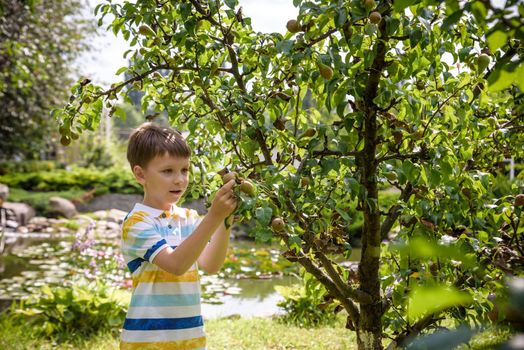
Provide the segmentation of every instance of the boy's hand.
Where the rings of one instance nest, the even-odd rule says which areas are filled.
[[[235,180],[231,180],[221,187],[217,192],[211,206],[209,210],[209,214],[216,217],[222,221],[233,213],[237,205],[237,200],[236,196],[233,191],[233,187],[235,184]]]

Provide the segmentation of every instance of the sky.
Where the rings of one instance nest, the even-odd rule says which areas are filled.
[[[90,52],[79,57],[76,63],[77,69],[80,75],[88,77],[98,84],[107,85],[112,82],[121,80],[114,74],[120,67],[127,66],[127,60],[123,58],[123,53],[130,48],[121,35],[115,37],[112,31],[104,31],[110,21],[109,15],[105,24],[99,28],[99,36],[91,42],[93,48]],[[298,9],[294,7],[291,0],[267,0],[263,1],[251,0],[239,0],[239,4],[243,7],[243,12],[246,17],[251,17],[252,21],[252,26],[255,31],[268,32],[278,32],[285,33],[286,29],[286,24],[289,19],[295,18],[298,14]],[[97,4],[106,3],[102,0],[88,0],[91,10],[85,14],[86,18],[91,18],[94,22],[98,21],[93,12]]]

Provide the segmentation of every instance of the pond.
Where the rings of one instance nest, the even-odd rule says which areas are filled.
[[[130,277],[119,253],[118,244],[115,240],[91,239],[79,236],[48,234],[12,234],[9,238],[13,241],[4,255],[0,256],[0,311],[9,305],[13,299],[18,299],[37,292],[43,284],[60,285],[69,283],[80,276],[90,279],[102,278],[121,288],[130,289]],[[277,246],[262,245],[249,241],[232,241],[224,267],[218,275],[201,275],[203,316],[207,318],[222,317],[237,314],[244,317],[273,315],[283,312],[276,304],[283,299],[275,290],[275,286],[289,286],[299,282],[297,266],[282,258]],[[358,257],[358,251],[352,260]]]
[[[71,236],[58,236],[47,234],[16,234],[16,241],[12,242],[6,254],[0,257],[0,310],[8,306],[12,299],[17,299],[36,292],[43,284],[58,285],[78,275],[94,277],[97,273],[96,269],[90,270],[89,266],[93,267],[93,261],[88,262],[84,255],[111,258],[118,248],[114,243],[108,242],[99,243],[99,247],[93,253],[85,249],[82,254],[74,250],[79,241]],[[268,263],[273,264],[279,251],[269,246],[262,246],[246,241],[239,242],[233,241],[231,245],[232,251],[226,260],[225,270],[230,273],[210,276],[205,275],[201,276],[203,297],[203,315],[208,318],[238,314],[242,316],[267,316],[281,312],[276,303],[283,298],[273,288],[278,285],[288,286],[299,281],[296,277],[280,274],[272,275],[268,272],[257,278],[261,271],[254,271],[258,265],[262,271],[268,270]],[[124,285],[129,276],[118,270],[118,266],[114,263],[115,273],[108,277],[119,285]],[[266,257],[265,259],[245,259],[247,255]],[[273,269],[289,269],[289,266],[275,265]],[[11,241],[15,237],[11,234]],[[230,261],[237,260],[235,264]]]

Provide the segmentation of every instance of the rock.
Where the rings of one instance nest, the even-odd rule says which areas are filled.
[[[142,201],[143,197],[142,195],[132,194],[106,194],[96,197],[87,203],[77,204],[78,211],[83,213],[90,212],[94,212],[113,209],[117,209],[123,211],[127,213],[134,207],[135,203]]]
[[[77,214],[77,210],[74,204],[70,201],[64,198],[55,196],[49,199],[49,203],[51,207],[51,212],[58,214],[67,218],[71,218],[75,215]]]
[[[35,217],[35,211],[32,207],[27,204],[23,203],[5,202],[2,207],[12,211],[15,215],[17,222],[21,225],[27,225],[32,218]]]
[[[9,189],[7,185],[1,184],[0,185],[0,202],[2,202],[6,201],[9,194]]]
[[[99,220],[104,220],[110,222],[121,224],[123,221],[128,212],[123,211],[118,209],[112,209],[108,210],[101,210],[94,212],[93,211],[93,216],[97,218]]]
[[[91,217],[87,215],[79,214],[72,218],[81,226],[86,226],[94,222],[95,220]]]
[[[29,224],[40,226],[48,226],[48,220],[46,217],[36,216],[29,220]]]

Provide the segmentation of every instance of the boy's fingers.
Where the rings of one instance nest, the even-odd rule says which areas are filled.
[[[234,179],[232,179],[224,185],[223,188],[232,189],[232,188],[236,182]]]
[[[231,180],[222,186],[219,190],[219,191],[221,194],[225,194],[226,193],[232,189],[235,183],[235,180],[233,179]]]

